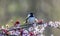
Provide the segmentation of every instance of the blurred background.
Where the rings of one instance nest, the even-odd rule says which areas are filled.
[[[59,21],[60,19],[60,0],[0,0],[0,25],[10,24],[11,26],[11,22],[12,20],[15,21],[19,19],[22,25],[23,23],[24,22],[26,17],[29,12],[33,12],[38,19],[44,19],[46,21],[51,21],[49,20],[55,21]],[[59,34],[58,31],[59,33],[60,31],[58,30],[54,32],[56,34],[56,35],[55,36],[59,35]],[[57,35],[56,33],[58,33]],[[54,28],[54,30],[55,30],[55,29]]]

